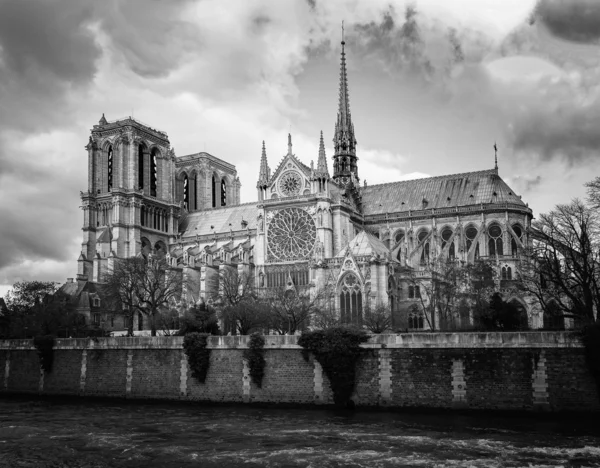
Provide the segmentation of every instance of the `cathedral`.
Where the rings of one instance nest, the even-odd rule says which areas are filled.
[[[419,304],[426,293],[419,285],[431,280],[433,262],[449,260],[467,263],[480,259],[493,259],[499,273],[498,289],[506,300],[516,301],[528,315],[529,327],[540,327],[540,313],[535,306],[518,296],[511,284],[518,267],[519,253],[528,242],[527,233],[533,215],[530,207],[500,178],[497,166],[486,170],[374,185],[359,181],[359,151],[350,109],[345,50],[342,42],[338,108],[333,135],[334,151],[330,170],[321,132],[318,155],[295,155],[290,134],[286,154],[273,171],[263,141],[260,159],[257,152],[257,201],[240,203],[240,181],[234,165],[205,152],[176,157],[167,134],[130,117],[109,122],[104,116],[92,129],[88,145],[88,190],[81,194],[84,217],[82,249],[78,262],[77,284],[92,289],[115,260],[148,253],[164,256],[171,267],[180,269],[189,282],[187,301],[216,301],[223,272],[249,276],[257,289],[281,287],[305,288],[313,294],[327,290],[327,305],[344,323],[359,323],[365,310],[383,304],[391,315],[393,330],[429,328]]]

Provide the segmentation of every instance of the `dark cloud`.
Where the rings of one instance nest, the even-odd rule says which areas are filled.
[[[509,133],[510,142],[516,150],[533,153],[547,160],[558,158],[563,159],[571,164],[575,164],[589,158],[597,158],[600,145],[600,132],[598,132],[598,123],[600,119],[600,102],[596,101],[586,105],[582,105],[576,101],[568,101],[557,103],[555,99],[544,96],[539,96],[539,101],[533,104],[524,112],[517,115],[512,124],[512,129]]]
[[[187,20],[184,16],[195,2],[194,0],[108,0],[97,4],[97,14],[102,28],[110,38],[112,46],[116,52],[122,55],[131,69],[136,73],[145,77],[164,77],[180,66],[189,54],[198,52],[202,45],[199,26]]]
[[[535,176],[515,176],[511,178],[510,183],[514,185],[519,193],[525,193],[535,191],[541,183],[543,179],[540,175]]]
[[[32,159],[28,149],[20,149],[18,144],[0,138],[0,167],[4,168],[0,175],[0,197],[8,202],[0,204],[0,237],[2,244],[0,251],[0,283],[4,282],[3,278],[6,268],[18,269],[19,264],[27,260],[32,261],[54,260],[61,261],[71,259],[73,242],[79,235],[78,217],[73,216],[79,203],[79,187],[86,174],[80,169],[85,169],[85,163],[76,168],[50,164]],[[52,151],[54,159],[60,160],[60,151],[55,148],[47,150],[46,156]],[[28,137],[14,133],[9,136],[17,141],[22,142]],[[19,193],[18,197],[8,198],[9,193]]]
[[[7,0],[0,3],[0,98],[3,110],[0,114],[0,125],[4,128],[34,129],[47,128],[60,123],[62,116],[62,101],[70,89],[85,87],[93,79],[96,69],[96,61],[101,53],[89,27],[93,17],[91,2],[62,0],[51,2],[42,0],[36,1]]]
[[[551,32],[558,37],[571,41],[584,43],[595,42],[600,39],[600,2],[597,0],[540,0],[537,5],[534,13],[535,17],[548,27]]]

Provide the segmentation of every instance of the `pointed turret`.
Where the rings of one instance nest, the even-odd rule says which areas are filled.
[[[257,184],[257,188],[264,187],[268,184],[269,179],[270,175],[270,169],[268,165],[265,144],[263,140],[262,147],[262,152],[260,166],[259,176]]]
[[[319,152],[317,165],[315,175],[321,178],[329,179],[330,177],[328,170],[324,145],[323,132],[321,131],[320,135]]]
[[[108,123],[105,117],[104,113],[103,112],[101,119],[99,121],[99,125],[106,125]]]
[[[287,155],[292,156],[292,140],[290,132],[288,135],[288,151]]]
[[[333,141],[335,150],[334,159],[334,171],[333,178],[338,184],[347,185],[352,178],[352,173],[358,181],[356,149],[356,142],[350,110],[345,53],[345,41],[342,41],[339,93],[339,105],[334,137]]]

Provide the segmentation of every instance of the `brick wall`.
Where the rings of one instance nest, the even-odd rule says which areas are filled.
[[[357,366],[356,383],[353,399],[357,406],[452,408],[569,411],[600,411],[598,390],[585,365],[584,350],[575,335],[567,333],[532,332],[495,334],[415,334],[374,336],[366,345]],[[39,359],[31,340],[0,341],[0,393],[32,393],[196,400],[220,402],[254,402],[320,404],[333,403],[333,397],[328,379],[312,356],[305,362],[295,336],[267,336],[265,348],[266,369],[261,389],[250,381],[248,365],[243,358],[243,352],[247,347],[248,337],[213,337],[208,341],[211,350],[210,367],[206,381],[202,384],[192,377],[180,337],[154,337],[57,340],[54,351],[54,365],[51,373],[41,373]]]

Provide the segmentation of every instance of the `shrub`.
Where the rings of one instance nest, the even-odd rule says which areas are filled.
[[[308,361],[309,353],[313,354],[315,358],[321,365],[330,382],[333,393],[335,405],[346,405],[349,401],[355,386],[356,374],[356,365],[361,353],[360,344],[366,342],[370,337],[362,330],[343,327],[334,327],[328,329],[309,332],[304,332],[298,340],[298,344],[303,347],[302,351],[304,358]]]
[[[264,351],[264,347],[265,341],[263,336],[259,332],[251,333],[248,345],[248,349],[244,351],[243,355],[248,363],[251,380],[261,389],[265,366]]]
[[[600,397],[600,323],[597,322],[586,326],[581,331],[581,338],[584,345],[587,365],[597,384],[599,399]]]
[[[207,337],[210,335],[203,333],[189,333],[184,338],[183,347],[188,359],[188,362],[192,371],[192,376],[197,379],[200,383],[204,383],[206,379],[210,364],[210,349],[207,348]]]
[[[40,366],[44,371],[49,373],[52,369],[53,359],[53,347],[55,339],[53,335],[47,335],[43,336],[39,336],[34,338],[34,346],[36,347],[40,362]]]

